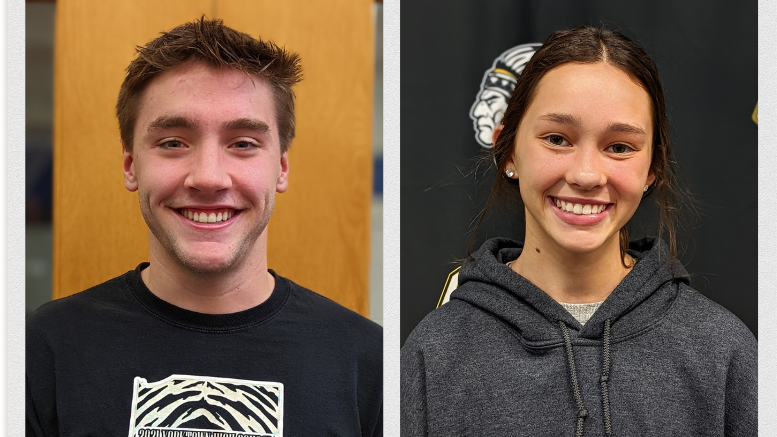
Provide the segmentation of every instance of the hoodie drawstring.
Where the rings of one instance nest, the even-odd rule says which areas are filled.
[[[587,413],[583,405],[582,398],[580,391],[576,373],[574,359],[570,337],[566,326],[563,321],[559,321],[565,343],[573,391],[574,397],[578,407],[577,426],[576,437],[583,437],[583,424],[586,417]]]
[[[610,418],[610,411],[608,385],[607,385],[609,376],[610,366],[610,321],[608,318],[604,323],[603,346],[603,351],[602,366],[603,366],[601,379],[602,399],[605,431],[607,436],[612,436],[612,428]]]
[[[602,359],[602,375],[600,379],[605,432],[607,436],[612,436],[612,431],[609,400],[608,383],[610,368],[610,327],[611,323],[609,319],[604,322],[603,344]],[[576,437],[582,437],[584,420],[587,416],[587,411],[584,407],[577,377],[571,341],[567,328],[563,321],[558,321],[564,338],[574,397],[578,407]]]

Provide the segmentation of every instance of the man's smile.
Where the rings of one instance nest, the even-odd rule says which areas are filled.
[[[216,223],[226,221],[233,217],[238,210],[232,209],[203,210],[190,208],[184,208],[182,209],[178,209],[179,214],[195,222],[204,223]]]

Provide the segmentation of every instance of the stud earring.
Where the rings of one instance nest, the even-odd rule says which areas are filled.
[[[647,192],[649,188],[649,185],[645,185],[643,192]]]
[[[506,171],[506,175],[508,178],[512,178],[514,175],[515,174],[513,170],[511,169],[507,169]]]

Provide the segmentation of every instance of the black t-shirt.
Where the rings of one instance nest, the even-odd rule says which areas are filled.
[[[301,436],[324,435],[355,436],[382,436],[382,328],[359,315],[276,274],[275,290],[264,303],[242,312],[220,315],[196,313],[171,305],[152,294],[144,284],[139,273],[148,264],[141,264],[137,269],[78,294],[46,304],[36,311],[27,321],[26,370],[27,436],[200,436],[205,437],[271,435]]]

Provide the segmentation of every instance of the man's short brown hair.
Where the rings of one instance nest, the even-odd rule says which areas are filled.
[[[270,82],[273,93],[281,151],[287,151],[295,134],[294,93],[291,87],[303,78],[299,57],[296,53],[289,52],[270,41],[259,40],[225,26],[221,20],[208,20],[204,16],[199,20],[184,24],[162,34],[144,46],[136,48],[137,56],[127,67],[127,74],[121,86],[116,107],[122,144],[127,151],[132,151],[135,124],[145,88],[155,76],[163,72],[191,62],[201,62],[216,68],[235,68],[245,73],[262,77]]]

